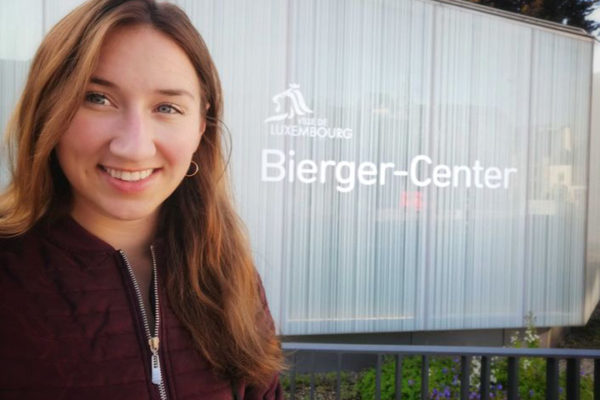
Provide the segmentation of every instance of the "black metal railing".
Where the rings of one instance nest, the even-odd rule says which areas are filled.
[[[566,360],[566,399],[571,400],[580,400],[580,368],[582,359],[593,359],[593,387],[595,400],[600,400],[600,350],[541,348],[512,348],[490,347],[388,345],[327,344],[319,343],[283,343],[282,346],[291,364],[288,373],[290,398],[294,400],[296,393],[296,375],[298,368],[296,361],[299,355],[308,355],[308,362],[303,363],[303,370],[310,375],[310,399],[315,399],[315,376],[316,372],[315,355],[328,353],[337,356],[337,362],[333,369],[336,373],[335,397],[340,400],[341,375],[344,356],[352,354],[375,355],[375,389],[374,396],[377,400],[381,399],[381,384],[383,356],[393,356],[395,364],[395,399],[401,399],[402,387],[402,362],[405,357],[414,356],[421,356],[421,384],[420,391],[422,400],[430,398],[429,387],[429,364],[431,357],[452,356],[460,358],[460,399],[468,399],[470,395],[471,362],[474,356],[480,358],[479,395],[481,399],[490,399],[490,374],[492,357],[505,357],[507,361],[507,380],[506,395],[508,400],[519,400],[519,360],[523,358],[537,358],[546,360],[546,399],[551,400],[559,399],[559,360]]]

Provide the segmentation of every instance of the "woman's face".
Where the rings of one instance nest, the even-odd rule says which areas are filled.
[[[112,220],[154,220],[160,206],[184,178],[205,127],[205,121],[201,114],[200,83],[195,71],[185,52],[167,36],[148,26],[121,27],[110,34],[103,45],[97,66],[87,87],[85,98],[69,127],[57,145],[56,152],[60,165],[72,188],[73,198],[72,214],[81,220],[94,221],[108,218]]]

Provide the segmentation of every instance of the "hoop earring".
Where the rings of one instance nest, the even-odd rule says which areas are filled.
[[[192,177],[196,175],[199,171],[199,167],[197,163],[196,162],[192,160],[190,166],[190,168],[194,168],[193,172],[190,173],[188,168],[188,173],[185,174],[186,177]]]

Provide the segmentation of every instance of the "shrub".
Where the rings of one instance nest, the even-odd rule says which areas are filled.
[[[455,399],[460,397],[460,358],[438,357],[430,358],[429,379],[429,399]],[[519,361],[519,393],[521,399],[542,400],[546,399],[546,361],[542,358],[524,358]],[[404,358],[402,365],[402,399],[420,399],[421,373],[421,357],[414,356]],[[490,398],[499,399],[507,399],[506,389],[508,382],[508,363],[506,358],[492,357],[490,368]],[[540,348],[540,340],[535,328],[535,318],[531,312],[526,317],[526,329],[523,335],[516,333],[511,337],[511,346],[517,348]],[[385,358],[382,368],[381,385],[381,398],[385,400],[395,398],[395,365],[393,357]],[[370,400],[375,398],[375,368],[370,368],[363,373],[356,384],[356,391],[360,394],[361,398]],[[470,399],[479,399],[480,373],[481,364],[480,357],[472,358],[469,380]],[[593,399],[593,380],[591,375],[582,373],[580,390],[582,399]],[[561,399],[566,399],[566,373],[562,367],[559,376],[560,391],[559,395]]]
[[[460,394],[460,362],[458,358],[446,357],[436,357],[430,359],[429,372],[429,384],[431,399],[457,398]],[[421,399],[421,374],[422,358],[418,356],[404,357],[402,363],[402,399]],[[393,357],[389,357],[384,360],[381,377],[381,400],[395,399],[395,362]],[[362,399],[375,399],[375,368],[369,368],[361,377],[357,383],[357,390]]]

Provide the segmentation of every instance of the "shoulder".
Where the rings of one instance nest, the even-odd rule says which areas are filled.
[[[26,233],[16,237],[0,238],[0,290],[6,290],[8,286],[33,278],[32,282],[39,278],[41,274],[41,269],[43,268],[47,245],[37,232],[31,230]]]
[[[38,283],[45,279],[43,256],[41,239],[31,232],[29,232],[18,237],[0,238],[0,319],[6,322],[5,329],[0,329],[0,338],[16,327],[22,327],[24,322],[23,318],[26,314],[28,319],[34,318],[34,307],[35,293],[39,293],[43,286]],[[7,331],[8,326],[13,327]]]
[[[71,241],[59,239],[61,233],[56,230],[49,230],[46,225],[39,223],[28,231],[18,236],[0,238],[0,292],[9,288],[22,290],[26,292],[37,292],[45,290],[50,282],[56,279],[59,272],[65,272],[63,266],[74,264],[74,254],[70,249]],[[82,258],[87,255],[83,252]]]
[[[33,254],[38,252],[42,246],[42,240],[33,229],[21,235],[12,237],[0,237],[0,269],[4,269],[16,263],[22,262],[26,258],[30,258]]]
[[[36,267],[47,267],[54,264],[60,266],[66,263],[77,265],[93,265],[115,254],[115,250],[109,245],[91,234],[69,217],[59,219],[39,221],[35,226],[25,233],[16,237],[0,238],[0,271],[16,265],[22,270],[30,270]]]

